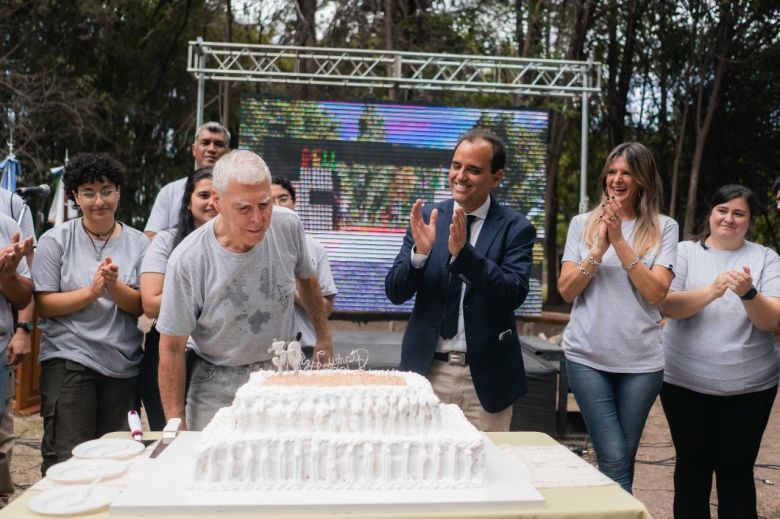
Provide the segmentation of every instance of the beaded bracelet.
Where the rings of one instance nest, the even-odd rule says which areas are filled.
[[[597,262],[593,257],[591,252],[589,249],[588,254],[586,259],[587,259],[589,264],[597,268],[601,265],[602,262],[600,261]]]
[[[581,261],[578,265],[580,272],[587,277],[590,278],[594,277],[597,271],[595,272],[590,272],[586,270]]]
[[[623,265],[623,269],[628,272],[635,268],[640,261],[640,257],[635,255],[635,256],[631,263],[627,266]]]

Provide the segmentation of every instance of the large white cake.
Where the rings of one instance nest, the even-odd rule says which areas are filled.
[[[252,374],[249,381],[237,391],[232,407],[220,409],[204,431],[196,453],[195,470],[189,486],[196,489],[214,490],[372,489],[463,488],[484,486],[485,460],[483,437],[467,420],[458,406],[441,404],[425,377],[410,372],[321,370],[282,373],[261,371]]]

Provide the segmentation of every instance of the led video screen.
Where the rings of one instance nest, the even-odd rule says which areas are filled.
[[[265,159],[273,175],[281,175],[291,181],[297,192],[296,209],[307,232],[321,242],[327,250],[338,291],[334,307],[335,311],[395,313],[411,312],[413,301],[397,306],[389,302],[384,293],[384,279],[401,245],[408,223],[411,206],[417,198],[436,203],[450,197],[447,175],[455,143],[461,134],[476,126],[490,127],[502,137],[507,145],[507,162],[502,183],[493,193],[500,202],[526,215],[537,228],[538,241],[534,249],[534,265],[529,296],[516,313],[532,316],[541,312],[542,247],[548,128],[548,112],[510,109],[476,109],[460,107],[381,103],[297,101],[245,95],[241,101],[240,148],[255,151]]]

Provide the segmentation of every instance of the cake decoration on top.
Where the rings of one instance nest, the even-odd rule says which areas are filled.
[[[368,362],[369,354],[365,348],[357,348],[345,356],[338,354],[332,357],[329,362],[323,362],[319,360],[324,352],[318,352],[318,359],[306,359],[302,351],[301,344],[297,341],[292,341],[288,343],[284,341],[274,341],[267,351],[274,354],[271,361],[280,374],[292,371],[295,376],[300,371],[306,371],[316,369],[339,370],[365,370]]]

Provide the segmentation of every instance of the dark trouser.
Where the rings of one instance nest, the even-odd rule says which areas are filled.
[[[153,325],[150,330],[146,334],[144,348],[144,356],[141,364],[140,381],[141,399],[146,413],[150,429],[154,431],[161,431],[164,427],[166,422],[159,391],[158,378],[159,352],[159,341],[160,337],[159,333]]]
[[[5,386],[5,393],[0,393],[0,399],[3,399],[5,404],[0,419],[0,509],[4,507],[11,499],[14,493],[14,487],[11,475],[10,467],[15,438],[14,433],[14,424],[13,401],[15,394],[15,379],[13,375],[13,367],[10,372],[3,374],[0,370],[0,376],[8,376],[9,380]],[[1,351],[0,356],[5,356],[7,351]],[[0,363],[4,363],[5,359],[0,359]]]
[[[661,400],[669,425],[676,453],[676,462],[674,474],[674,517],[687,519],[710,518],[710,499],[713,471],[716,476],[718,500],[718,516],[722,519],[738,518],[745,519],[757,517],[753,469],[763,435],[777,391],[777,386],[763,391],[731,396],[720,396],[703,394],[664,382],[661,394]]]
[[[41,415],[44,420],[44,431],[41,447],[42,459],[41,472],[44,476],[50,466],[70,458],[72,449],[80,443],[97,438],[111,431],[128,430],[127,415],[136,402],[138,377],[124,378],[107,377],[76,362],[60,359],[52,359],[41,363],[40,387],[41,401]]]

